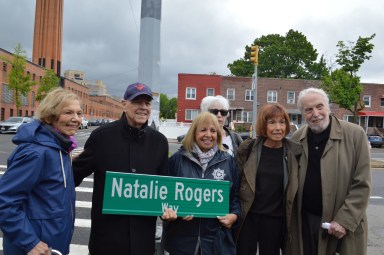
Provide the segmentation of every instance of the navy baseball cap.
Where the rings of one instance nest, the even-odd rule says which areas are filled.
[[[124,96],[124,100],[132,101],[134,99],[138,96],[141,95],[146,95],[153,99],[152,93],[150,88],[146,85],[142,83],[135,83],[130,85],[129,85],[126,90]]]

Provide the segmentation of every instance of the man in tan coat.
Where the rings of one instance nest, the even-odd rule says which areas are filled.
[[[292,138],[300,142],[303,148],[303,152],[300,162],[297,191],[292,210],[292,215],[288,232],[288,254],[297,255],[329,255],[337,253],[345,255],[365,255],[367,251],[367,237],[368,229],[366,210],[369,200],[371,184],[370,155],[366,134],[360,126],[340,120],[330,115],[329,98],[323,90],[314,88],[302,90],[298,98],[298,107],[307,123],[294,134]],[[327,228],[321,228],[324,222],[330,223]]]

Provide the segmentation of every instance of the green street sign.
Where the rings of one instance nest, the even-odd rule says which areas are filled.
[[[192,215],[196,217],[202,217],[211,218],[228,214],[229,210],[229,193],[230,181],[225,181],[198,179],[138,174],[111,172],[107,171],[106,174],[102,214],[125,214],[132,215],[161,216],[166,208],[171,208],[180,216]]]

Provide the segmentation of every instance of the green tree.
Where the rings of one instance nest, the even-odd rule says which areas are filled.
[[[27,96],[30,91],[32,86],[37,83],[31,80],[29,74],[25,74],[26,60],[26,51],[22,47],[19,42],[14,49],[13,59],[2,58],[5,62],[11,64],[12,68],[8,75],[8,88],[13,91],[14,101],[16,106],[17,114],[19,114],[19,110],[21,106],[21,96]]]
[[[337,45],[340,51],[336,55],[336,61],[340,67],[330,73],[332,74],[324,76],[324,77],[320,86],[322,88],[329,94],[330,100],[336,103],[341,107],[349,111],[353,114],[353,121],[357,124],[358,116],[358,112],[364,109],[364,104],[361,98],[361,94],[363,88],[360,82],[360,78],[357,73],[363,63],[371,58],[371,54],[374,46],[370,41],[375,37],[375,33],[369,37],[359,37],[356,43],[350,42],[348,46],[342,41],[339,41]]]
[[[169,99],[167,95],[162,93],[160,95],[160,118],[169,119],[174,119],[177,107],[177,99],[175,98],[173,98]]]
[[[46,69],[45,75],[43,76],[39,87],[37,93],[36,100],[40,102],[46,95],[51,89],[57,87],[59,83],[59,79],[56,75],[52,69]]]
[[[310,79],[319,79],[328,72],[324,58],[322,55],[317,63],[318,54],[317,51],[302,33],[290,29],[285,36],[283,36],[276,34],[272,34],[255,39],[253,45],[259,45],[258,62],[258,77],[281,78]],[[251,51],[250,46],[246,45],[244,57],[233,62],[227,65],[230,70],[232,75],[239,76],[251,76],[254,72],[254,67],[250,60],[250,55]]]

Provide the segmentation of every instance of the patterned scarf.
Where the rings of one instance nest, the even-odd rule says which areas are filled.
[[[213,157],[217,151],[218,149],[217,145],[214,145],[214,147],[208,151],[206,152],[202,152],[198,145],[195,143],[194,143],[192,152],[196,154],[199,161],[205,172],[206,166],[207,168],[208,163]]]

